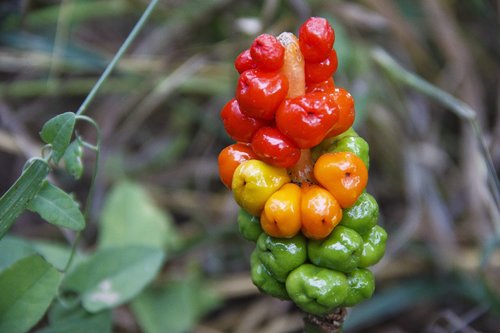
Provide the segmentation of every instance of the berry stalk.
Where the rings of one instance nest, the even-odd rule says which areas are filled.
[[[338,308],[333,312],[324,316],[319,316],[308,313],[304,313],[303,319],[304,321],[304,333],[341,333],[342,331],[343,324],[347,314],[346,308]]]

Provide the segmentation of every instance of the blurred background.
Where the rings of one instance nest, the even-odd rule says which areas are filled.
[[[172,286],[160,303],[143,303],[142,312],[154,307],[166,324],[164,332],[301,332],[301,313],[291,304],[260,295],[249,279],[249,257],[254,245],[239,236],[236,223],[237,207],[230,192],[219,182],[216,158],[220,150],[232,143],[219,121],[220,108],[233,96],[237,75],[232,60],[260,33],[294,32],[311,15],[327,17],[336,31],[335,48],[340,59],[335,84],[348,89],[355,98],[357,115],[355,128],[370,144],[371,169],[368,189],[380,204],[381,222],[390,235],[386,256],[374,269],[378,282],[375,297],[350,311],[345,332],[500,332],[500,214],[488,184],[488,170],[476,134],[485,142],[497,171],[500,167],[500,1],[419,0],[337,1],[274,0],[256,1],[212,0],[162,0],[137,39],[85,113],[101,125],[103,138],[95,201],[88,226],[80,245],[83,252],[95,247],[103,212],[112,210],[111,196],[123,205],[143,205],[144,210],[155,208],[169,224],[169,235],[176,244],[158,280]],[[1,0],[0,7],[0,193],[4,193],[17,178],[27,158],[40,154],[41,142],[37,134],[48,119],[63,112],[76,111],[149,2],[145,0]],[[382,48],[404,67],[471,106],[476,111],[480,132],[442,103],[404,84],[377,64],[372,50]],[[10,233],[26,238],[66,244],[71,235],[40,221],[36,215],[24,214]],[[53,175],[55,182],[84,203],[96,156],[86,150],[84,179],[76,182],[63,173]],[[139,332],[144,329],[139,310],[123,306],[113,312],[113,332]],[[90,141],[96,140],[94,129],[80,125],[78,132]]]

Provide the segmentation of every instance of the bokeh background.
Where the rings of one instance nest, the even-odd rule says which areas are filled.
[[[292,304],[260,295],[249,279],[249,256],[254,246],[238,235],[236,221],[237,207],[230,192],[218,181],[217,152],[231,143],[219,119],[220,108],[233,96],[237,75],[231,61],[260,33],[296,32],[299,25],[311,15],[327,17],[335,29],[339,66],[335,79],[336,84],[349,90],[356,100],[356,129],[370,144],[371,169],[368,190],[377,198],[381,211],[381,222],[390,235],[385,258],[374,268],[378,286],[373,299],[351,310],[345,332],[500,332],[500,212],[487,180],[492,178],[477,140],[479,136],[486,146],[498,173],[500,166],[500,1],[421,0],[333,1],[277,0],[255,1],[215,0],[162,0],[146,26],[85,113],[97,121],[103,132],[102,156],[90,221],[80,245],[82,251],[91,251],[99,236],[99,223],[109,195],[129,197],[143,192],[169,223],[171,236],[178,242],[158,280],[174,284],[169,295],[153,307],[166,318],[165,332],[301,332],[301,315]],[[0,7],[0,189],[3,194],[17,178],[27,158],[40,154],[41,143],[38,133],[45,121],[60,113],[76,110],[126,37],[149,1],[141,0],[1,0]],[[393,77],[374,60],[374,49],[385,49],[400,65],[471,106],[476,111],[480,132],[441,102]],[[66,244],[72,235],[42,222],[34,214],[24,214],[11,232],[21,237]],[[54,181],[84,203],[91,177],[95,156],[87,151],[84,158],[86,169],[82,181],[75,181],[62,173],[53,175]],[[143,330],[133,310],[123,306],[113,312],[113,332],[139,332]],[[82,125],[78,132],[90,141],[96,139],[93,129]]]

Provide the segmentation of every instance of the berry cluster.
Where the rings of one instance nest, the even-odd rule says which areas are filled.
[[[221,181],[232,190],[236,201],[242,209],[238,219],[240,230],[244,237],[258,243],[252,257],[252,281],[264,292],[283,299],[291,299],[305,311],[316,314],[324,314],[340,306],[351,306],[372,295],[374,288],[373,275],[365,268],[380,261],[385,249],[386,232],[378,224],[378,204],[365,190],[368,179],[368,144],[351,129],[355,114],[353,97],[344,89],[336,87],[332,78],[338,65],[336,52],[333,48],[335,34],[327,19],[312,17],[300,27],[298,40],[292,33],[284,33],[277,37],[266,34],[258,36],[249,48],[241,53],[235,60],[235,67],[240,74],[236,90],[236,96],[222,108],[221,117],[227,132],[237,143],[226,147],[218,156]]]
[[[298,162],[301,154],[300,150],[314,147],[326,138],[338,135],[348,129],[354,121],[354,103],[350,94],[343,89],[335,88],[332,77],[337,68],[337,54],[332,48],[334,41],[334,31],[325,19],[311,18],[299,30],[298,50],[296,38],[290,34],[283,34],[276,38],[272,35],[264,34],[257,37],[249,49],[242,52],[235,61],[235,66],[240,74],[236,90],[236,97],[225,105],[221,114],[227,133],[236,141],[250,144],[255,154],[263,161],[274,166],[285,168],[291,168]]]

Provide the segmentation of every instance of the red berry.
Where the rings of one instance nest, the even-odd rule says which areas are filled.
[[[336,51],[332,49],[329,56],[324,60],[320,62],[316,63],[309,62],[305,62],[305,75],[306,83],[318,83],[329,79],[334,73],[337,70],[338,62]]]
[[[278,107],[285,98],[288,91],[288,81],[285,75],[279,72],[264,72],[256,69],[243,72],[239,78],[236,90],[236,98],[239,104],[241,111],[248,116],[261,119],[272,120]]]
[[[336,136],[344,132],[352,126],[354,122],[355,116],[354,100],[351,94],[346,90],[342,88],[335,88],[334,93],[331,95],[337,105],[338,109],[338,120],[333,126],[328,133],[326,137],[331,137]]]
[[[317,145],[323,140],[338,118],[338,114],[337,107],[332,97],[326,93],[311,93],[291,99],[285,101],[276,112],[276,122],[278,129],[295,143],[298,147],[303,149],[313,147]]]
[[[239,54],[235,60],[234,65],[236,69],[240,74],[247,70],[256,68],[258,66],[257,65],[252,58],[251,54],[249,49],[246,49]]]
[[[255,39],[251,46],[250,51],[251,56],[255,63],[257,64],[258,68],[267,71],[275,71],[279,70],[282,66],[284,61],[284,48],[278,40],[274,36],[267,34],[262,34]]]
[[[252,140],[252,148],[256,155],[263,161],[274,166],[284,168],[289,168],[296,164],[300,157],[300,149],[290,140],[277,129],[272,127],[262,127],[257,131]]]
[[[334,43],[335,36],[332,28],[326,19],[317,17],[311,17],[299,28],[299,42],[300,48],[306,62],[320,62],[326,59],[329,55]]]
[[[269,123],[263,120],[250,117],[242,113],[236,99],[231,99],[223,108],[220,115],[227,133],[234,141],[249,143],[257,130]]]
[[[315,92],[328,93],[333,94],[335,89],[335,84],[333,79],[331,76],[329,79],[318,83],[308,83],[308,84],[306,88],[306,93],[313,93]]]

